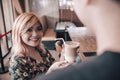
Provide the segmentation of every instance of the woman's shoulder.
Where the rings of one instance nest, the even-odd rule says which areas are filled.
[[[10,58],[10,62],[13,62],[18,60],[25,59],[25,55],[23,54],[13,54]]]

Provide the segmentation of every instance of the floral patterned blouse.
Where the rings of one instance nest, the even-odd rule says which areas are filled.
[[[50,66],[51,66],[55,59],[53,58],[47,49],[46,48],[47,53],[45,54],[42,53],[42,51],[39,51],[41,58],[42,56],[43,62],[42,64],[42,62],[38,63],[37,62],[36,60],[30,57],[26,56],[23,56],[19,57],[21,56],[16,56],[12,59],[10,59],[10,66],[9,70],[12,80],[29,80],[35,77],[36,75],[47,71]]]

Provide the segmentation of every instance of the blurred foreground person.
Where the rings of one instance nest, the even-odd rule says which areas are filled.
[[[38,79],[39,80],[120,80],[120,61],[119,63],[120,57],[120,0],[73,0],[74,4],[74,8],[78,17],[89,30],[94,34],[95,34],[97,42],[97,55],[95,58],[84,61],[79,64],[74,65],[63,69],[56,70],[51,73],[47,75],[40,76]]]

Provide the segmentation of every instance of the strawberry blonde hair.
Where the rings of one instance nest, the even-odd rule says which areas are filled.
[[[26,44],[22,41],[21,37],[21,33],[25,31],[32,26],[37,23],[39,23],[43,30],[42,24],[41,26],[41,23],[37,17],[37,16],[32,13],[23,13],[17,17],[13,25],[12,30],[12,41],[13,45],[12,49],[12,53],[19,54],[20,53],[24,54],[29,53],[29,49],[28,49]],[[40,49],[44,52],[45,52],[44,46],[41,42],[38,47]]]

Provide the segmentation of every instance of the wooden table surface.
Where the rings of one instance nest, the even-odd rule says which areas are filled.
[[[96,52],[96,48],[97,48],[96,44],[96,40],[94,35],[93,35],[88,31],[86,27],[74,27],[70,28],[67,28],[69,34],[72,40],[72,41],[76,41],[80,43],[80,56],[82,56],[82,58],[86,59],[84,58],[88,58],[83,55],[83,52]]]

